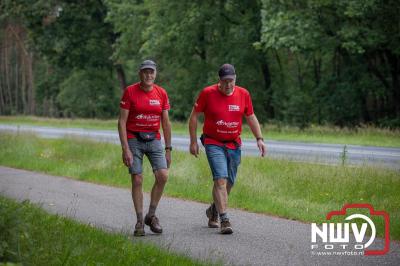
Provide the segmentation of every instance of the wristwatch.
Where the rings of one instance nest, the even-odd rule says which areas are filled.
[[[172,146],[167,146],[166,145],[165,150],[169,150],[172,151]]]
[[[263,137],[257,137],[256,139],[257,141],[260,140],[264,141]]]

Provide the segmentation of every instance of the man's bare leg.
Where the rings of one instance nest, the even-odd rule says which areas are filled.
[[[149,211],[146,216],[144,221],[146,225],[150,226],[151,231],[155,233],[162,233],[162,228],[159,223],[158,219],[155,215],[155,212],[162,195],[164,188],[168,178],[168,170],[166,169],[161,169],[156,171],[155,172],[155,182],[152,189],[150,202]]]
[[[226,211],[228,198],[227,189],[227,183],[226,179],[221,178],[219,179],[214,180],[213,192],[214,202],[216,206],[218,213],[225,213]]]
[[[212,192],[213,199],[213,203],[210,205],[214,205],[213,207],[215,206],[216,208],[216,206],[215,202],[217,201],[216,196],[217,190],[215,188],[215,180],[214,182],[214,186]],[[227,195],[227,199],[226,203],[228,201],[228,197],[233,186],[230,182],[226,182],[226,189]],[[218,209],[217,210],[218,212]]]
[[[228,194],[227,187],[227,180],[225,179],[218,179],[214,181],[214,183],[213,192],[215,204],[218,212],[221,223],[221,233],[224,234],[232,234],[233,232],[229,219],[227,215]]]
[[[143,195],[142,188],[143,176],[140,174],[133,174],[131,175],[132,185],[132,198],[136,214],[137,214],[138,220],[139,221],[143,221]]]
[[[143,176],[140,174],[132,174],[131,176],[132,186],[131,193],[134,206],[137,218],[137,222],[135,226],[134,236],[142,236],[146,233],[144,233],[143,214],[143,195],[142,188]]]
[[[156,171],[155,172],[155,182],[151,191],[151,198],[150,202],[149,213],[147,213],[151,216],[155,214],[155,211],[161,198],[165,185],[168,179],[168,170],[166,169],[161,169]]]

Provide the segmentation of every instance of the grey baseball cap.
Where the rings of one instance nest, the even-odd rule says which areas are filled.
[[[156,70],[156,63],[154,61],[150,60],[144,60],[140,65],[139,70],[147,69],[151,69]]]
[[[233,65],[229,64],[223,64],[220,68],[218,73],[220,80],[231,79],[235,79],[236,77],[235,69]]]

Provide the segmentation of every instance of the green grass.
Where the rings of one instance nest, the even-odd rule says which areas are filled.
[[[0,123],[5,124],[11,124],[30,125],[43,126],[66,127],[78,128],[93,129],[100,129],[117,130],[117,120],[84,119],[61,119],[40,117],[30,116],[0,116]]]
[[[239,170],[237,183],[229,199],[229,206],[256,212],[270,214],[282,217],[309,222],[323,222],[327,213],[333,210],[338,210],[346,203],[372,203],[376,209],[389,212],[391,219],[391,238],[400,240],[400,175],[398,171],[381,168],[319,165],[315,164],[290,162],[282,160],[243,157]],[[130,188],[130,179],[126,167],[122,164],[120,148],[116,145],[76,139],[64,139],[52,140],[40,139],[30,135],[24,138],[4,134],[0,134],[0,165],[3,165],[70,177],[76,179],[126,188]],[[210,171],[204,153],[197,159],[187,153],[173,151],[173,162],[165,192],[166,195],[203,202],[210,202],[212,184]],[[144,190],[149,192],[154,181],[148,161],[144,159]],[[382,233],[382,223],[378,223],[378,232]]]
[[[342,128],[330,126],[319,126],[315,125],[303,130],[291,126],[276,124],[266,124],[262,126],[264,138],[268,140],[274,140],[295,141],[321,143],[330,143],[374,146],[393,147],[400,147],[400,129],[395,130],[383,129],[370,126],[362,126],[351,129]],[[68,127],[83,128],[116,130],[117,126],[117,120],[79,119],[60,119],[25,116],[0,116],[0,124],[19,124],[43,126]],[[187,123],[172,122],[173,134],[184,135],[188,135]],[[242,134],[243,138],[253,138],[248,126],[244,125]],[[199,130],[201,129],[201,125],[199,125]]]
[[[0,262],[19,263],[23,265],[207,265],[180,255],[174,254],[155,246],[138,240],[134,241],[122,234],[110,233],[55,215],[51,215],[28,202],[18,203],[14,201],[0,197]]]

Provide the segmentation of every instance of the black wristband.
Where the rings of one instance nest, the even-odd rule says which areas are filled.
[[[256,139],[257,141],[260,140],[264,141],[263,137],[257,137]]]
[[[167,146],[166,145],[165,150],[169,150],[172,151],[172,146]]]

